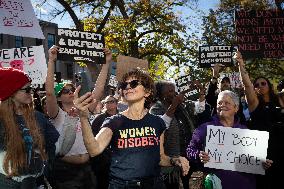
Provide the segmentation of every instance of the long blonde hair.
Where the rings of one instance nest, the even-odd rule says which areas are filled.
[[[22,134],[19,129],[19,125],[16,122],[15,108],[15,104],[10,96],[8,99],[0,103],[0,121],[5,132],[4,138],[4,142],[6,153],[4,160],[3,167],[8,176],[15,176],[19,175],[19,170],[27,167],[27,154],[25,151],[25,146]],[[25,122],[25,126],[29,129],[30,134],[33,139],[33,148],[39,149],[41,157],[44,161],[46,158],[44,147],[44,140],[39,127],[35,116],[35,112],[33,107],[33,103],[30,104],[24,104],[19,107],[23,113],[23,117]]]

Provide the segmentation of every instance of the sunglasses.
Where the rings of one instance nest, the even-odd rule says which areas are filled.
[[[26,92],[24,93],[29,93],[33,92],[33,88],[29,86],[28,87],[20,89],[19,90]]]
[[[106,104],[110,104],[118,102],[115,100],[110,100],[103,103]]]
[[[267,83],[263,81],[264,82],[257,83],[253,86],[256,88],[257,88],[261,86],[266,86],[267,84]]]
[[[120,88],[123,90],[125,90],[127,87],[129,83],[130,88],[133,89],[135,88],[140,84],[142,83],[138,80],[133,80],[129,82],[123,82],[120,84]]]
[[[70,92],[74,93],[75,92],[75,88],[68,88],[70,89],[63,88],[61,92],[63,94],[69,94]]]

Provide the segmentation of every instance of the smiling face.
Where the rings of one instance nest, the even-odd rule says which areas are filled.
[[[225,94],[226,95],[218,96],[217,103],[217,114],[221,119],[224,118],[234,118],[234,116],[237,112],[238,111],[238,107],[234,102],[232,98],[230,96]]]

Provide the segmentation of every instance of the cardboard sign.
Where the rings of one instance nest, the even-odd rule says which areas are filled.
[[[284,10],[270,9],[272,10],[255,10],[249,11],[241,10],[235,12],[235,18],[237,41],[239,50],[244,58],[284,58]]]
[[[184,102],[187,103],[191,101],[194,101],[198,99],[199,95],[198,88],[196,87],[191,79],[191,76],[189,75],[185,76],[183,76],[178,78],[175,82],[179,93],[184,93]]]
[[[232,55],[233,57],[233,47],[231,46],[221,46],[217,45],[219,46],[200,46],[199,49],[199,66],[204,68],[205,67],[211,67],[215,65],[213,64],[221,64],[225,66],[232,66],[233,64]]]
[[[205,167],[243,172],[256,174],[260,174],[264,175],[265,171],[262,165],[263,162],[266,161],[267,151],[268,145],[269,133],[265,131],[260,131],[245,129],[222,127],[224,126],[215,126],[211,125],[207,127],[206,145],[205,150],[209,155],[211,157],[209,162],[204,164]]]
[[[104,45],[105,47],[104,40],[104,36],[101,34],[95,33],[76,30],[74,30],[63,28],[58,28],[57,36],[58,41],[57,42],[60,47],[58,55],[58,60],[68,61],[87,62],[99,64],[104,64],[105,62],[105,55],[103,51]]]
[[[117,62],[116,79],[119,81],[121,81],[123,75],[132,69],[139,67],[140,68],[146,71],[148,71],[148,64],[147,60],[144,60],[132,57],[120,55],[118,55],[117,58]]]
[[[240,73],[238,72],[227,73],[221,72],[223,73],[220,73],[219,81],[221,81],[224,77],[228,77],[230,80],[231,88],[242,88],[243,84],[242,86],[242,82],[240,78]]]
[[[28,0],[0,0],[0,33],[18,36],[28,37],[35,38],[43,39],[45,38],[39,25],[38,19],[36,18],[31,2]]]
[[[4,49],[0,50],[0,67],[12,67],[23,71],[27,73],[32,80],[32,84],[33,86],[37,86],[39,84],[44,84],[46,79],[47,71],[47,67],[44,50],[43,46],[42,45],[40,46],[34,46],[17,48],[9,49]]]

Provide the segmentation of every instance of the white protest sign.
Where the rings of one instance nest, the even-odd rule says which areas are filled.
[[[112,87],[116,88],[118,84],[118,81],[116,80],[116,76],[111,74],[110,76],[108,85]]]
[[[35,38],[44,39],[44,36],[40,27],[39,24],[38,20],[35,15],[31,2],[28,0],[0,0],[0,33],[18,36],[28,37]]]
[[[207,127],[206,145],[205,150],[209,155],[210,161],[203,166],[207,167],[242,172],[257,174],[265,175],[265,171],[262,165],[262,162],[266,161],[269,133],[265,131],[259,131],[246,129],[232,128],[228,128],[220,126],[215,126],[211,125]]]
[[[242,82],[240,78],[240,74],[241,73],[237,72],[228,73],[223,72],[221,73],[220,74],[219,80],[221,81],[224,77],[228,77],[230,80],[231,88],[242,88]]]
[[[0,50],[0,67],[12,67],[23,71],[27,73],[32,80],[32,85],[35,86],[40,85],[45,83],[47,72],[47,66],[43,47],[42,45],[40,46],[35,46],[16,48],[8,49],[4,49]]]

